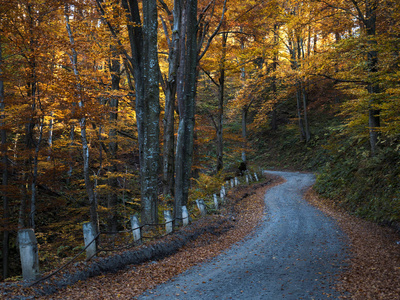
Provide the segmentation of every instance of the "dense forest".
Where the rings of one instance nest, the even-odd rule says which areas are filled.
[[[16,238],[19,228],[34,228],[43,253],[42,260],[52,260],[70,255],[82,240],[82,222],[90,221],[97,230],[117,231],[129,226],[129,215],[139,214],[142,223],[158,223],[161,209],[171,208],[178,223],[182,216],[182,205],[191,205],[203,189],[208,192],[242,169],[271,168],[318,171],[316,191],[359,215],[383,224],[395,225],[400,219],[400,2],[392,0],[269,0],[265,1],[209,0],[14,0],[0,0],[0,77],[1,185],[2,279],[19,274]]]

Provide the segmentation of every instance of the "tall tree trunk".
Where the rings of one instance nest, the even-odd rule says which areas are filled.
[[[0,41],[0,124],[1,146],[1,154],[2,186],[3,214],[4,230],[3,228],[2,256],[2,260],[3,266],[2,270],[4,279],[9,276],[9,219],[10,215],[9,206],[9,201],[7,193],[8,185],[8,167],[7,144],[7,132],[5,126],[6,125],[4,120],[5,116],[5,103],[4,92],[3,73],[2,66],[3,68],[2,46],[1,39]]]
[[[158,61],[157,38],[158,23],[157,14],[157,0],[149,0],[143,2],[143,26],[144,38],[143,47],[144,73],[145,93],[143,94],[144,110],[145,114],[142,120],[143,140],[143,163],[141,163],[141,183],[142,205],[142,222],[151,223],[158,223],[158,180],[160,155],[159,138],[159,117],[160,113],[159,98],[159,68]]]
[[[75,129],[75,125],[73,124],[71,124],[70,133],[69,140],[70,138],[69,148],[68,153],[69,151],[69,160],[68,165],[69,163],[69,168],[67,174],[67,184],[69,184],[73,173],[73,164],[74,158],[73,160],[74,152],[74,148],[73,150],[74,144],[75,135],[74,133]]]
[[[225,80],[225,68],[226,52],[226,48],[228,33],[224,32],[222,35],[222,51],[220,64],[219,71],[220,72],[218,90],[218,103],[217,126],[217,172],[223,169],[223,124],[224,102]]]
[[[49,149],[48,153],[49,153],[47,160],[50,161],[51,157],[51,154],[53,142],[53,138],[54,122],[53,113],[52,111],[50,115],[49,128],[48,145]]]
[[[95,230],[95,235],[97,236],[99,229],[99,225],[97,211],[97,207],[98,205],[96,197],[92,180],[90,178],[90,160],[89,145],[88,145],[86,117],[82,116],[79,121],[80,125],[81,133],[82,150],[83,158],[83,173],[85,185],[86,190],[89,202],[90,212],[90,221],[92,225]],[[69,23],[68,5],[66,3],[65,8],[65,13],[66,25],[67,31],[71,46],[71,52],[70,59],[77,82],[79,82],[78,58],[78,54],[75,49],[75,44],[73,36],[72,30]],[[77,87],[77,95],[82,98],[80,91],[82,88],[78,83],[76,89]],[[82,109],[84,105],[83,99],[80,98],[78,102],[79,107]]]
[[[277,69],[279,56],[279,48],[278,50],[279,42],[279,26],[278,24],[274,24],[274,51],[272,69],[273,73],[272,78],[271,85],[273,97],[273,101],[274,101],[273,105],[271,121],[271,128],[272,130],[276,130],[278,129],[277,124],[277,78],[275,73]]]
[[[243,143],[242,148],[243,146],[242,155],[242,162],[246,164],[247,164],[246,151],[245,152],[247,145],[247,118],[248,108],[247,106],[242,108],[242,135]]]
[[[296,84],[295,82],[296,90],[296,99],[297,113],[298,123],[300,135],[300,140],[303,141],[305,140],[305,135],[304,126],[303,122],[301,109],[302,107],[302,92],[300,79],[296,79]],[[297,42],[297,46],[294,45],[294,38],[289,38],[288,44],[291,58],[291,68],[294,70],[298,69],[299,65],[298,60],[299,57],[300,59],[300,49],[298,41]]]
[[[305,140],[307,144],[310,140],[311,138],[311,133],[310,133],[308,116],[307,111],[308,100],[308,96],[307,91],[305,87],[305,83],[301,83],[301,87],[303,103],[303,110],[304,124],[304,128]]]
[[[169,195],[174,196],[174,147],[175,143],[174,132],[174,122],[175,102],[177,83],[177,73],[179,65],[180,49],[180,37],[182,4],[182,0],[174,0],[173,17],[172,36],[169,45],[169,55],[168,59],[169,63],[168,78],[167,77],[165,96],[165,113],[163,123],[164,127],[163,146],[163,195],[165,196]]]
[[[122,50],[125,57],[129,63],[127,64],[135,79],[136,105],[136,113],[138,133],[140,169],[141,197],[141,209],[142,223],[156,223],[158,219],[158,186],[159,156],[160,152],[159,145],[159,92],[158,85],[159,73],[157,43],[157,0],[143,1],[143,25],[141,21],[139,6],[137,0],[121,0],[122,7],[126,12],[128,22],[127,26],[132,57]],[[104,10],[101,5],[103,1],[97,0],[100,11],[104,16]],[[110,24],[109,26],[114,36],[117,37]]]
[[[184,89],[178,95],[179,117],[180,117],[176,149],[175,172],[176,172],[175,193],[174,213],[177,220],[181,220],[182,216],[182,206],[187,204],[191,173],[193,146],[194,123],[196,86],[197,68],[197,0],[187,0],[184,16],[182,24],[186,24],[186,30],[181,32],[181,41],[182,45],[186,45],[181,53],[181,62],[179,67],[182,71],[177,73],[183,75],[178,81],[184,83]]]
[[[36,21],[34,19],[32,4],[26,4],[26,12],[29,19],[29,26],[28,30],[29,34],[29,44],[30,46],[29,50],[30,54],[28,60],[28,64],[30,75],[27,84],[27,95],[31,102],[31,115],[28,122],[25,125],[25,146],[30,156],[24,160],[25,170],[24,178],[25,184],[23,188],[23,200],[21,201],[20,214],[20,219],[22,227],[34,225],[34,218],[35,210],[36,192],[31,194],[30,205],[29,204],[29,194],[28,190],[35,191],[36,189],[36,181],[34,175],[34,170],[32,173],[32,163],[34,163],[33,169],[35,165],[34,159],[32,156],[33,149],[35,148],[34,133],[35,125],[35,116],[37,108],[38,81],[37,80],[37,65],[35,53],[35,47],[37,46],[37,42],[35,39],[34,30]],[[28,214],[28,206],[31,210]]]
[[[38,159],[41,141],[42,141],[44,123],[44,119],[42,118],[41,120],[39,132],[39,138],[37,142],[37,144],[35,148],[35,152],[33,162],[33,171],[31,187],[31,198],[30,209],[29,226],[34,229],[36,225],[35,222],[36,208],[37,188],[38,166]]]
[[[378,1],[366,1],[366,12],[364,20],[364,24],[365,24],[368,42],[370,48],[367,54],[367,61],[369,77],[369,82],[367,88],[369,95],[370,93],[369,110],[369,134],[370,138],[371,154],[374,155],[377,153],[378,148],[378,144],[380,121],[380,110],[377,106],[379,105],[379,101],[376,96],[380,91],[379,84],[375,82],[375,77],[378,70],[378,53],[376,49],[377,44],[376,35],[376,13]]]
[[[109,100],[110,111],[109,118],[110,123],[109,138],[109,151],[111,160],[111,164],[109,168],[110,177],[108,180],[108,184],[111,190],[108,194],[108,202],[107,204],[110,211],[108,218],[108,230],[113,232],[117,231],[118,222],[116,212],[116,207],[118,203],[118,180],[114,173],[117,172],[117,168],[116,163],[118,146],[117,137],[117,128],[116,128],[118,116],[118,97],[111,97]],[[115,91],[119,90],[120,86],[120,63],[117,55],[115,51],[113,51],[113,57],[111,61],[110,67],[111,75],[111,89]]]
[[[296,84],[296,96],[297,112],[298,122],[300,133],[300,140],[303,141],[306,139],[306,135],[305,131],[304,126],[301,109],[302,105],[302,95],[301,82],[298,80]]]

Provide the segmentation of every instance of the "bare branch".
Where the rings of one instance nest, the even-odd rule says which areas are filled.
[[[134,72],[132,64],[132,58],[126,51],[123,46],[121,41],[117,35],[116,31],[115,30],[111,24],[106,18],[105,16],[105,12],[102,6],[103,0],[96,0],[97,7],[100,14],[101,19],[108,27],[113,37],[117,42],[120,47],[119,48],[121,52],[126,58],[128,62],[127,66],[132,75]]]
[[[210,37],[208,41],[206,46],[203,51],[199,56],[198,60],[199,62],[208,50],[212,41],[214,38],[218,33],[222,25],[224,19],[225,13],[227,9],[226,6],[227,0],[224,0],[223,10],[222,12],[220,21],[217,27],[213,33]]]
[[[171,47],[171,41],[168,30],[167,26],[162,16],[160,14],[160,17],[164,31],[168,46],[169,50]]]
[[[365,25],[366,23],[366,19],[365,21],[364,15],[361,11],[361,10],[357,2],[358,1],[352,0],[351,1],[354,5],[354,6],[356,9],[358,13],[358,17]]]
[[[214,84],[218,87],[220,86],[219,83],[216,82],[208,71],[205,70],[201,67],[200,67],[203,72],[207,75]]]
[[[360,20],[364,22],[363,19],[363,15],[360,10],[358,15],[354,13],[349,9],[344,7],[336,6],[323,0],[316,0],[316,2],[320,2],[326,5],[330,8],[331,8],[344,11],[345,12]],[[357,5],[356,9],[358,8],[358,10],[359,10],[358,6]]]
[[[162,0],[158,0],[158,1],[163,9],[169,16],[173,14],[172,13],[169,8],[167,4]]]

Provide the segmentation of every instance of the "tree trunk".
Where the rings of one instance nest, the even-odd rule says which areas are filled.
[[[35,152],[33,162],[33,173],[31,187],[31,198],[30,209],[29,226],[33,229],[35,229],[35,224],[36,206],[37,190],[36,192],[37,187],[38,167],[38,157],[40,148],[40,144],[42,140],[44,123],[44,119],[42,119],[41,122],[40,127],[39,138],[37,142],[37,144],[35,148]]]
[[[376,107],[379,106],[380,102],[376,96],[380,91],[379,84],[375,82],[375,77],[378,70],[378,53],[375,49],[377,45],[376,34],[376,19],[377,1],[373,1],[371,2],[367,1],[366,8],[366,15],[364,19],[368,41],[370,48],[367,54],[367,61],[369,77],[369,82],[367,88],[369,95],[370,93],[369,110],[369,134],[370,138],[371,154],[374,155],[377,153],[378,148],[378,144],[380,121],[380,109]]]
[[[108,180],[108,184],[111,190],[108,194],[108,202],[107,204],[110,211],[108,218],[108,230],[113,232],[117,231],[118,221],[116,213],[116,207],[118,203],[118,180],[114,173],[117,172],[117,168],[116,163],[118,146],[117,137],[117,130],[116,125],[118,117],[118,106],[119,102],[117,97],[111,97],[109,101],[110,110],[109,119],[110,123],[109,138],[109,151],[111,160],[111,164],[109,168],[110,177]],[[114,50],[113,58],[110,65],[111,77],[111,89],[115,91],[119,90],[120,80],[120,63],[116,54]]]
[[[309,127],[308,115],[307,113],[308,95],[304,83],[301,84],[302,88],[302,92],[303,106],[304,127],[304,131],[305,137],[306,144],[307,143],[310,141],[311,137],[311,135]]]
[[[50,161],[51,157],[51,154],[53,142],[53,137],[54,123],[53,112],[51,112],[50,117],[49,126],[49,130],[48,143],[49,149],[48,153],[49,153],[47,160]]]
[[[83,173],[86,191],[88,196],[89,203],[90,209],[90,221],[92,225],[95,230],[95,235],[97,236],[99,229],[99,225],[97,211],[97,207],[98,205],[94,189],[92,180],[90,178],[90,159],[89,148],[86,129],[86,117],[82,116],[79,121],[80,125],[81,133],[82,150],[83,158]],[[70,59],[73,69],[73,70],[78,82],[79,75],[78,64],[78,55],[74,47],[75,44],[71,28],[69,23],[68,6],[66,3],[65,8],[65,13],[66,25],[67,31],[71,46],[72,55],[70,55]],[[76,88],[78,97],[82,97],[80,91],[83,88],[78,84]],[[84,105],[83,99],[79,99],[78,105],[82,109]]]
[[[188,0],[187,3],[182,24],[186,24],[186,30],[181,32],[181,42],[184,47],[184,51],[181,51],[181,61],[179,74],[184,75],[178,82],[184,82],[184,88],[178,95],[179,116],[180,118],[178,132],[176,151],[175,170],[176,174],[175,191],[174,216],[179,222],[182,218],[182,206],[187,204],[190,183],[193,148],[194,120],[197,70],[197,0]]]
[[[273,95],[273,105],[271,121],[271,129],[276,131],[278,129],[277,124],[277,80],[275,72],[276,72],[278,64],[279,55],[279,51],[278,47],[279,43],[279,36],[278,29],[279,31],[279,26],[278,24],[274,24],[274,52],[272,68],[273,73],[272,78],[271,86]]]
[[[8,179],[8,167],[7,144],[7,133],[5,128],[5,124],[4,120],[5,116],[5,111],[4,84],[2,79],[3,77],[3,72],[0,68],[0,124],[1,146],[1,157],[2,161],[1,165],[2,175],[2,189],[3,211],[3,220],[4,224],[2,248],[2,260],[3,266],[2,270],[3,274],[3,279],[6,279],[9,275],[9,219],[10,215],[9,206],[9,202],[7,193]],[[2,44],[0,39],[0,67],[3,66],[2,48]]]
[[[224,101],[225,79],[225,70],[226,50],[226,46],[228,35],[229,34],[224,32],[222,35],[222,52],[220,64],[220,72],[218,90],[218,104],[217,127],[217,172],[223,169],[223,123]]]
[[[173,21],[172,36],[169,47],[169,58],[168,56],[169,65],[168,76],[166,84],[165,101],[165,113],[163,123],[164,127],[163,146],[163,195],[168,196],[166,195],[174,196],[174,149],[175,141],[174,134],[174,122],[175,102],[177,83],[177,73],[179,64],[180,50],[180,36],[181,22],[182,0],[174,0],[173,17]]]
[[[157,14],[157,0],[149,0],[143,2],[143,28],[144,36],[143,49],[145,93],[143,93],[144,110],[145,114],[142,120],[143,137],[143,165],[141,162],[141,183],[142,205],[142,223],[158,223],[158,180],[160,152],[159,143],[159,116],[160,112],[159,101],[159,68],[158,61],[157,38],[158,23]]]
[[[300,133],[300,140],[303,141],[306,139],[306,136],[303,121],[301,110],[302,94],[301,84],[299,80],[296,84],[296,94],[297,112],[298,122]]]
[[[302,92],[300,79],[296,79],[296,84],[295,82],[296,90],[296,101],[297,113],[298,123],[300,135],[300,140],[303,141],[305,140],[305,135],[303,122],[301,110],[302,104]],[[298,41],[297,42],[297,47],[295,47],[294,42],[294,38],[289,38],[288,44],[291,58],[291,68],[295,71],[298,67],[298,59],[300,56],[300,49]]]
[[[245,106],[242,110],[242,133],[243,143],[242,148],[243,146],[242,155],[242,162],[246,164],[247,164],[246,151],[245,152],[247,145],[247,118],[248,108],[246,107]]]

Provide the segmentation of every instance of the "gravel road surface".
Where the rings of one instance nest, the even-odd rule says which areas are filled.
[[[138,299],[293,299],[333,299],[339,296],[332,287],[335,279],[345,265],[346,255],[346,237],[340,230],[333,220],[306,202],[303,198],[304,191],[315,182],[315,177],[309,174],[267,171],[285,178],[286,182],[267,191],[265,197],[266,213],[262,223],[253,234],[244,240],[210,261],[186,271],[172,280],[144,294]]]

